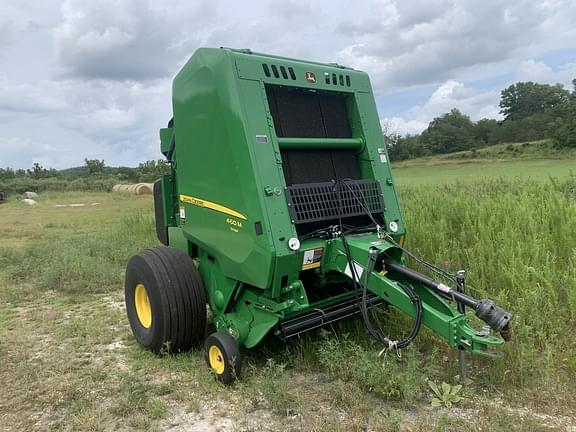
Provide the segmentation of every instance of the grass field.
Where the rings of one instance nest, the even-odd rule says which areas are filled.
[[[244,378],[230,389],[213,381],[199,352],[157,357],[137,347],[131,335],[123,307],[123,272],[128,256],[155,243],[151,197],[93,193],[42,194],[39,205],[29,208],[12,199],[0,207],[0,430],[160,430],[205,431],[227,430],[408,431],[478,431],[483,430],[576,431],[576,404],[572,395],[576,380],[576,343],[572,335],[576,324],[576,178],[568,175],[568,163],[559,180],[502,177],[502,170],[492,180],[453,182],[450,176],[438,179],[441,167],[406,167],[395,171],[409,231],[408,247],[437,263],[448,258],[454,268],[467,268],[474,295],[491,297],[514,313],[515,340],[506,346],[504,359],[470,358],[470,381],[462,391],[463,400],[450,409],[430,407],[431,393],[426,381],[457,383],[456,355],[426,330],[399,358],[393,352],[378,358],[379,347],[368,338],[357,320],[283,344],[272,338],[247,354]],[[389,310],[379,317],[392,336],[404,332],[411,323]],[[56,204],[84,203],[84,207],[56,207]],[[477,176],[486,172],[480,165],[473,165]],[[527,168],[516,167],[516,173],[525,174]],[[472,163],[453,168],[471,169]]]
[[[394,164],[394,175],[399,185],[406,186],[426,184],[435,185],[457,182],[476,182],[482,178],[489,180],[502,178],[535,180],[537,181],[546,180],[552,177],[557,178],[564,178],[576,173],[576,159],[570,160],[509,160],[477,161],[471,160],[464,162],[447,161],[443,163],[436,163],[425,159]]]
[[[546,180],[552,177],[557,178],[563,178],[576,173],[576,149],[556,149],[549,140],[536,141],[523,143],[500,144],[480,149],[426,157],[393,163],[395,177],[400,185],[405,186],[426,184],[433,185],[454,182],[462,182],[477,181],[483,178],[489,179],[506,178],[520,178],[530,180]]]

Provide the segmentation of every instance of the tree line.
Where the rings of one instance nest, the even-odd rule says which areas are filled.
[[[0,168],[0,180],[28,179],[37,180],[45,179],[62,180],[73,180],[77,179],[94,180],[106,180],[110,179],[119,182],[129,183],[146,182],[153,182],[170,171],[170,167],[167,161],[163,160],[152,160],[141,163],[136,168],[126,167],[110,167],[106,165],[104,160],[90,159],[85,159],[85,163],[83,166],[61,170],[57,170],[53,168],[45,168],[37,162],[29,169]]]
[[[433,119],[422,133],[413,135],[404,135],[384,131],[390,158],[394,160],[403,160],[432,155],[449,153],[466,150],[472,150],[496,144],[538,140],[548,138],[559,148],[576,147],[576,79],[573,79],[573,91],[566,90],[561,84],[550,85],[531,82],[518,82],[502,90],[499,104],[500,112],[505,118],[501,121],[485,118],[475,122],[466,115],[455,108],[449,112]]]

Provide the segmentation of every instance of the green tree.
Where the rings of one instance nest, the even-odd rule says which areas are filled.
[[[425,131],[421,134],[420,139],[424,147],[432,154],[449,153],[459,151],[472,149],[478,146],[474,136],[474,124],[467,115],[462,114],[458,109],[454,108],[450,112],[439,117],[434,118]]]
[[[165,160],[161,159],[159,160],[152,160],[141,163],[137,169],[138,173],[138,177],[140,182],[154,182],[165,174],[168,174],[170,171],[170,164]]]
[[[123,182],[134,183],[138,182],[139,176],[138,168],[123,167],[119,167],[114,170],[119,180]]]
[[[16,173],[15,172],[12,168],[8,167],[6,168],[0,168],[0,179],[3,180],[8,179],[12,179],[16,177]]]
[[[490,145],[495,143],[496,137],[497,132],[500,126],[499,122],[497,120],[484,118],[475,123],[473,133],[474,139],[483,145]]]
[[[560,84],[552,85],[544,84],[540,84],[529,81],[527,82],[518,82],[502,90],[499,106],[501,108],[500,113],[504,115],[506,120],[517,120],[537,114],[546,112],[561,107],[567,103],[571,93]]]
[[[428,155],[429,153],[422,143],[419,135],[411,135],[399,136],[393,141],[388,143],[388,153],[391,161],[395,161],[411,159]]]
[[[576,90],[575,94],[561,117],[556,120],[553,127],[552,136],[555,146],[560,147],[565,147],[576,148]]]
[[[54,176],[55,170],[48,170],[46,169],[41,165],[37,162],[35,162],[32,167],[32,169],[27,170],[27,175],[35,179],[47,178],[53,176]]]
[[[94,159],[90,160],[86,158],[85,161],[85,165],[88,169],[90,175],[100,174],[104,174],[105,164],[104,160],[98,160]]]

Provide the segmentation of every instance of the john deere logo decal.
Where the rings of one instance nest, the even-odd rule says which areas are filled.
[[[312,83],[316,83],[316,77],[314,73],[312,72],[306,72],[305,77],[308,82]]]

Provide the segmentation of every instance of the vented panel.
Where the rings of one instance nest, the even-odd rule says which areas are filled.
[[[351,179],[356,180],[361,178],[356,151],[354,150],[332,149],[334,150],[281,150],[282,163],[286,185],[309,183],[317,183],[328,182],[339,179]]]
[[[282,137],[331,138],[351,138],[351,131],[346,104],[346,96],[342,94],[312,91],[307,89],[266,85],[266,93],[277,136]]]
[[[347,87],[351,87],[351,80],[349,75],[341,75],[343,74],[336,75],[335,73],[331,74],[329,73],[325,73],[324,75],[325,79],[325,83],[328,84],[344,86],[344,82],[345,82]]]
[[[270,65],[263,63],[262,67],[265,77],[271,77],[270,68],[271,67],[275,78],[280,78],[280,75],[278,73],[278,66],[274,65]],[[282,79],[288,79],[288,73],[291,80],[296,80],[296,76],[293,68],[291,67],[286,68],[286,66],[279,66],[280,72],[282,76]]]
[[[291,217],[293,224],[302,224],[312,222],[323,221],[365,215],[367,211],[373,214],[384,212],[384,203],[379,182],[372,180],[351,180],[344,183],[329,182],[306,184],[295,184],[287,187],[286,196]]]

